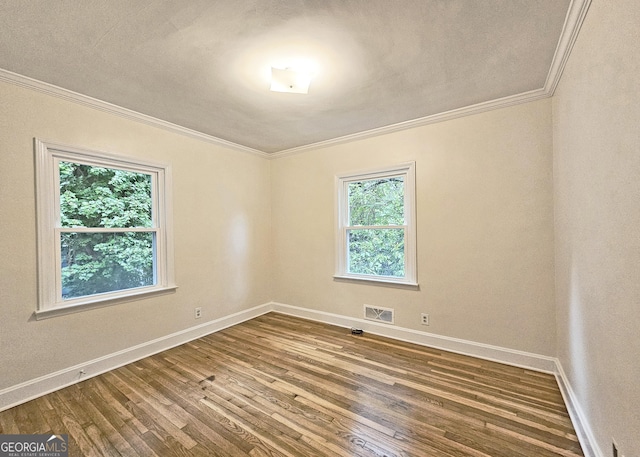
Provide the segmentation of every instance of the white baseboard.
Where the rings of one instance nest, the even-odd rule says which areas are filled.
[[[598,445],[592,430],[581,406],[559,359],[556,359],[556,377],[562,395],[576,432],[579,441],[582,447],[585,457],[604,457],[604,454]]]
[[[532,370],[555,374],[561,391],[578,437],[586,457],[605,457],[596,442],[590,426],[559,360],[555,358],[461,339],[453,338],[331,313],[274,302],[270,302],[211,321],[111,354],[74,366],[4,389],[0,391],[0,412],[41,396],[130,363],[262,315],[271,311],[347,328],[358,327],[370,333],[412,343],[516,366]]]
[[[540,355],[443,336],[418,331],[325,312],[278,303],[271,302],[221,318],[114,353],[0,390],[0,412],[38,397],[152,355],[272,311],[348,328],[353,327],[361,328],[367,332],[404,341],[526,368],[556,374],[556,359]]]
[[[366,332],[399,340],[470,356],[552,374],[556,374],[556,359],[551,357],[455,338],[433,334],[388,324],[384,324],[358,318],[349,317],[310,309],[297,307],[280,303],[272,303],[272,310],[281,313],[348,328],[354,327],[362,329]]]
[[[4,389],[0,391],[0,412],[41,396],[149,356],[245,321],[266,313],[272,310],[271,303],[267,303],[192,327],[151,341],[74,366]]]
[[[461,354],[555,375],[585,457],[605,457],[596,442],[592,431],[559,360],[555,358],[471,341],[443,336],[361,319],[278,303],[271,303],[271,309],[276,312],[348,328],[361,328],[366,332],[395,339]]]

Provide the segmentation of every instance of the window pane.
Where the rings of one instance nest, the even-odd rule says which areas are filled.
[[[350,226],[401,225],[405,224],[404,211],[404,176],[388,178],[353,182],[348,184],[349,222]]]
[[[404,277],[405,272],[404,245],[404,229],[354,229],[348,231],[347,237],[348,245],[348,273],[394,277]]]
[[[61,227],[96,227],[111,228],[152,227],[151,175],[147,174],[61,161],[59,163]]]
[[[154,281],[154,232],[102,233],[61,233],[61,244],[62,298],[67,299],[96,294],[153,285]]]

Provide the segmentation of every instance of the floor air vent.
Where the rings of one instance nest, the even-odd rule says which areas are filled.
[[[389,308],[375,307],[368,305],[364,305],[364,319],[370,320],[393,324],[394,322],[394,309]]]

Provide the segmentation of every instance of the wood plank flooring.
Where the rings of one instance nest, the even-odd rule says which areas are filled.
[[[339,456],[518,457],[583,456],[554,377],[548,375],[366,334],[357,337],[345,329],[278,314],[270,313],[53,393],[0,413],[0,434],[42,433],[69,434],[70,456],[271,456],[308,457]]]

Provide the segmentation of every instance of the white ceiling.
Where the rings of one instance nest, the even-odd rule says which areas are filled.
[[[563,28],[572,0],[111,0],[0,0],[0,68],[252,149],[268,153],[296,150],[309,145],[422,119],[467,107],[539,91],[546,86],[550,72],[559,58],[556,51],[567,32]],[[310,61],[317,67],[307,95],[269,92],[269,66],[295,66],[300,59]]]

